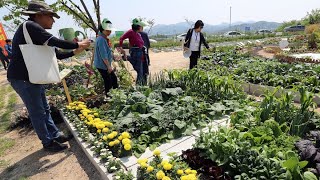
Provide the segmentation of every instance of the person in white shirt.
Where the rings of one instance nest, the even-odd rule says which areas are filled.
[[[197,20],[194,26],[194,28],[189,29],[186,36],[184,44],[184,48],[190,50],[191,52],[189,69],[191,69],[195,67],[196,66],[201,53],[201,44],[205,44],[203,45],[208,49],[209,49],[209,45],[207,43],[205,38],[204,37],[202,31],[201,33],[202,28],[203,30],[204,24],[201,20]]]

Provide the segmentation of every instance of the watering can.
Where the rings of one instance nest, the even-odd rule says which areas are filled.
[[[86,36],[83,32],[79,31],[74,31],[74,29],[72,28],[62,28],[64,29],[60,29],[59,32],[59,36],[65,40],[72,41],[76,38],[81,34],[84,37],[82,38],[86,38]]]

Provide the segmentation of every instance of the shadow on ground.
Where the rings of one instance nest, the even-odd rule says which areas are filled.
[[[60,153],[65,153],[65,156],[57,161],[51,163],[49,159],[42,160],[42,158],[50,154],[50,153],[45,151],[41,149],[33,153],[17,162],[4,170],[0,175],[0,179],[11,180],[18,179],[21,177],[28,177],[33,176],[39,173],[47,171],[49,169],[58,165],[62,162],[72,154],[72,152],[68,151],[62,152]]]

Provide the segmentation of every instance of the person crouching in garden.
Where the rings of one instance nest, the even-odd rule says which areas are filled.
[[[197,66],[198,60],[201,54],[201,46],[203,43],[208,50],[209,48],[209,46],[206,41],[202,32],[201,33],[202,28],[203,30],[204,24],[201,20],[197,20],[194,26],[194,28],[189,29],[185,38],[184,47],[185,49],[189,49],[191,52],[189,69],[191,69]]]
[[[109,97],[108,92],[113,88],[118,88],[118,84],[116,75],[112,66],[113,56],[110,40],[109,41],[108,37],[111,33],[112,29],[112,24],[109,20],[105,18],[101,23],[99,27],[99,32],[98,36],[96,40],[95,48],[94,61],[94,65],[98,70],[103,78],[105,90],[106,97]]]
[[[132,20],[132,29],[128,30],[125,34],[123,34],[120,38],[119,44],[121,53],[125,55],[125,52],[122,47],[124,39],[129,39],[130,51],[130,58],[129,60],[131,64],[132,64],[134,69],[137,73],[137,77],[136,84],[141,85],[145,85],[147,82],[147,75],[149,74],[148,61],[146,54],[146,50],[144,46],[144,42],[139,32],[143,31],[143,26],[145,26],[145,24],[137,18],[136,18]]]
[[[28,72],[23,55],[19,46],[27,44],[26,39],[24,36],[23,30],[24,24],[34,45],[42,45],[46,43],[48,46],[61,48],[62,49],[75,49],[70,52],[62,52],[55,49],[57,59],[65,59],[81,52],[91,45],[89,40],[84,40],[81,42],[76,43],[69,41],[60,40],[45,30],[46,29],[51,29],[54,22],[55,22],[54,18],[60,18],[49,6],[49,5],[42,1],[30,1],[28,4],[28,9],[22,12],[23,15],[29,16],[29,20],[20,25],[14,35],[12,50],[12,58],[8,69],[7,76],[8,80],[13,88],[22,99],[28,111],[32,125],[38,137],[42,142],[44,150],[55,152],[61,151],[69,147],[65,144],[61,144],[72,138],[72,136],[65,136],[56,126],[50,114],[50,108],[46,98],[44,85],[38,84],[34,84],[30,82]],[[36,52],[33,56],[37,56]],[[49,53],[48,56],[52,56]]]

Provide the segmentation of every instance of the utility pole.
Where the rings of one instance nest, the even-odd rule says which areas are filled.
[[[231,31],[231,27],[232,17],[232,7],[230,5],[230,21],[229,28]]]

